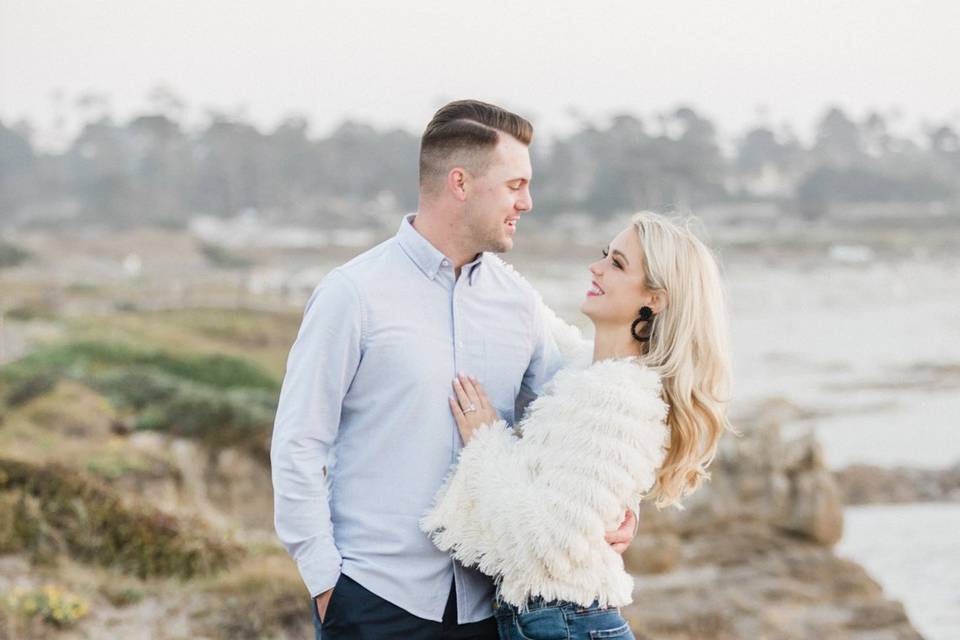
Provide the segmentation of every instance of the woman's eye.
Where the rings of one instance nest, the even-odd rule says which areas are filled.
[[[611,261],[615,267],[622,270],[623,268],[622,264],[615,258]],[[609,255],[609,249],[604,247],[601,251],[604,258],[607,258]]]

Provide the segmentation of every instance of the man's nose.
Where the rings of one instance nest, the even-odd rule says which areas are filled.
[[[523,212],[531,211],[533,204],[532,196],[528,192],[522,197],[517,201],[515,206],[518,211]]]

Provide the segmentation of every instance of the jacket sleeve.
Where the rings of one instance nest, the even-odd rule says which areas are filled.
[[[529,483],[517,447],[518,439],[503,420],[479,428],[461,452],[457,463],[436,496],[435,505],[420,522],[421,529],[429,534],[435,545],[443,551],[450,551],[465,566],[476,566],[489,575],[497,575],[505,558],[503,550],[511,548],[513,537],[499,514],[505,502],[522,501],[519,495],[510,496],[514,491],[526,489]]]
[[[341,558],[333,536],[325,471],[331,449],[339,429],[342,402],[358,368],[361,356],[362,310],[356,289],[344,274],[334,271],[319,284],[307,304],[298,335],[290,351],[277,409],[271,447],[271,462],[275,509],[275,526],[279,539],[295,561],[312,597],[334,586],[340,572]]]
[[[523,439],[515,439],[502,422],[481,428],[463,450],[457,466],[438,497],[435,509],[421,522],[439,548],[448,550],[464,564],[475,565],[487,575],[524,576],[526,583],[536,582],[535,576],[561,581],[575,566],[591,562],[595,553],[613,553],[603,541],[604,532],[619,525],[625,509],[650,487],[663,457],[665,406],[659,396],[659,382],[655,374],[633,363],[601,362],[580,373],[560,372],[549,394],[536,399],[522,423]]]

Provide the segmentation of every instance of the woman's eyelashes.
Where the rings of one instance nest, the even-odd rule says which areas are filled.
[[[611,259],[615,267],[622,270],[623,268],[622,264],[615,258]],[[605,247],[602,250],[602,254],[605,259],[609,256],[609,249]]]

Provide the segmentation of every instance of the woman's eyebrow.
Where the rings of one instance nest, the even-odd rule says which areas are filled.
[[[616,249],[614,249],[610,252],[613,254],[620,257],[625,263],[629,265],[629,261],[625,255],[620,251]]]

